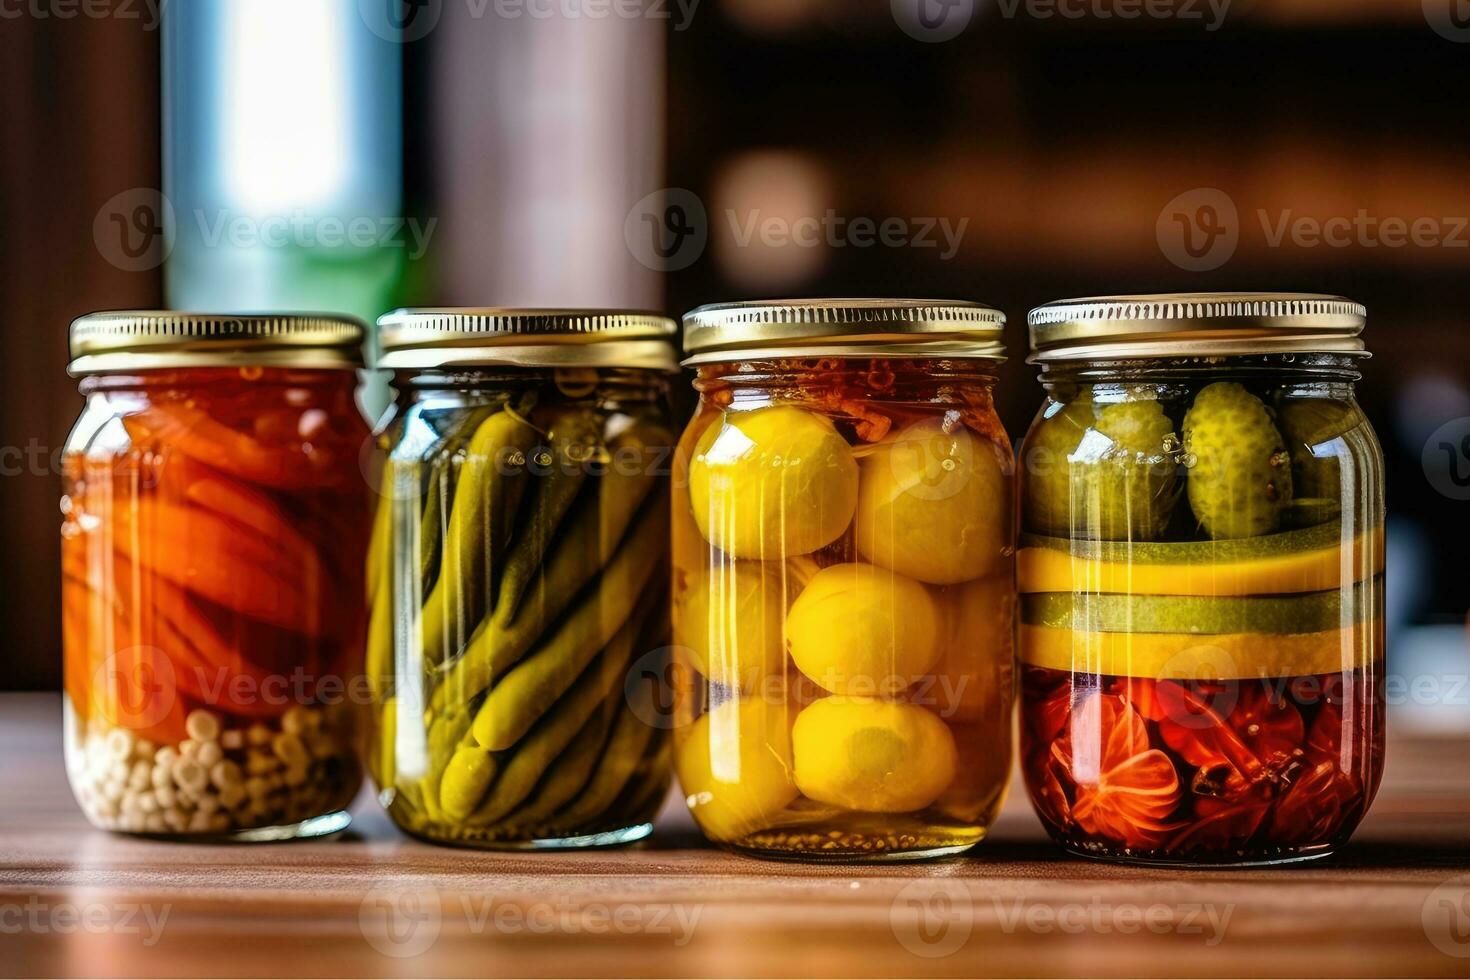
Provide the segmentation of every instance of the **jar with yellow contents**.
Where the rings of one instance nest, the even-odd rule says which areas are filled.
[[[688,804],[703,833],[718,843],[762,856],[842,860],[921,858],[957,853],[981,841],[1002,802],[1011,764],[1013,590],[1012,450],[993,408],[994,368],[1001,358],[1002,313],[980,304],[913,300],[804,300],[707,306],[685,316],[686,365],[696,367],[700,405],[677,450],[673,523],[676,771]]]

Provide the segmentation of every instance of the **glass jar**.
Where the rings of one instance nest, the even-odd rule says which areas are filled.
[[[395,370],[397,403],[379,434],[385,460],[383,494],[370,553],[368,673],[377,709],[369,762],[383,804],[400,828],[431,841],[489,848],[540,848],[616,844],[644,838],[668,787],[667,739],[654,689],[644,679],[662,676],[668,638],[668,475],[673,439],[667,395],[674,361],[672,320],[638,312],[485,310],[401,310],[380,319],[384,367]]]
[[[364,617],[362,565],[370,523],[369,492],[358,463],[370,433],[354,401],[364,327],[355,320],[328,316],[238,316],[159,312],[86,315],[71,324],[72,373],[87,402],[63,449],[62,583],[66,759],[72,790],[90,820],[101,828],[159,835],[275,839],[331,833],[347,826],[346,808],[362,783],[356,752]]]
[[[677,448],[674,516],[675,765],[686,800],[705,835],[717,843],[767,857],[868,860],[929,857],[960,852],[981,840],[1004,799],[1012,747],[1014,570],[1011,447],[991,404],[1003,314],[978,304],[897,300],[816,300],[703,307],[685,317],[687,363],[698,368],[699,409]]]
[[[1024,441],[1021,457],[1022,535],[1018,557],[1023,771],[1033,803],[1050,833],[1068,849],[1086,856],[1165,864],[1258,864],[1321,857],[1344,843],[1373,799],[1383,766],[1383,458],[1355,395],[1364,308],[1341,298],[1287,294],[1222,294],[1100,298],[1053,303],[1030,313],[1032,344],[1048,397]]]

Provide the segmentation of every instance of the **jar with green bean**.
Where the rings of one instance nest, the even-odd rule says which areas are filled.
[[[672,436],[667,399],[674,323],[661,317],[620,311],[400,310],[379,320],[385,367],[396,371],[397,401],[379,431],[381,499],[366,574],[371,612],[367,659],[377,721],[368,759],[383,803],[400,828],[431,841],[494,848],[570,847],[624,843],[644,837],[669,785],[668,749],[655,689],[641,679],[660,677],[668,640],[668,474]]]

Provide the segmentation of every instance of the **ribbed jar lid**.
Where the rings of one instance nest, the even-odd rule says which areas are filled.
[[[352,369],[362,366],[361,346],[367,330],[362,322],[349,316],[326,313],[213,313],[157,310],[95,312],[72,321],[69,334],[71,360],[68,370],[72,376],[173,368],[255,366],[318,369]]]
[[[378,319],[382,356],[379,367],[401,370],[489,366],[570,367],[614,367],[668,371],[678,370],[673,341],[678,326],[672,319],[652,312],[582,309],[445,308],[398,309]]]
[[[1033,363],[1088,359],[1288,353],[1363,353],[1365,348],[1360,336],[1367,318],[1364,306],[1342,297],[1321,294],[1221,292],[1108,296],[1061,300],[1031,310],[1028,320]]]
[[[919,299],[832,298],[736,302],[702,306],[684,315],[685,366],[735,360],[819,356],[892,356],[1003,359],[1005,350],[1000,340],[1006,317],[999,309],[968,301]]]

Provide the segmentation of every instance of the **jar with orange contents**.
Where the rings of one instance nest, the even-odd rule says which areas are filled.
[[[356,755],[357,717],[366,700],[361,671],[364,604],[363,566],[370,523],[369,488],[358,461],[370,434],[354,400],[364,327],[354,320],[332,316],[243,316],[123,311],[84,316],[71,325],[72,372],[87,402],[64,448],[62,514],[64,681],[67,767],[74,793],[91,822],[102,828],[159,835],[278,839],[334,832],[347,824],[345,809],[362,782]]]

